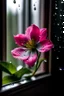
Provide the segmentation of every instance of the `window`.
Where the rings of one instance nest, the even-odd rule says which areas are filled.
[[[32,1],[28,0],[6,0],[6,35],[4,37],[6,36],[6,43],[5,48],[6,46],[6,52],[5,50],[6,54],[6,60],[10,62],[14,62],[12,63],[16,64],[17,68],[19,68],[18,66],[18,64],[21,68],[22,66],[20,66],[21,64],[22,63],[24,66],[23,62],[21,62],[19,61],[14,59],[11,55],[10,51],[14,48],[16,47],[16,45],[13,38],[13,35],[19,33],[24,33],[26,28],[31,24],[33,23],[39,26],[40,27],[47,27],[48,29],[48,35],[50,39],[50,33],[49,33],[50,31],[48,23],[50,22],[49,19],[50,19],[49,16],[50,15],[49,12],[50,11],[49,7],[49,3],[47,4],[45,0],[30,0]],[[49,53],[45,54],[42,54],[43,57],[44,55],[47,59],[47,61],[46,65],[44,64],[41,65],[39,70],[38,73],[49,72],[49,60],[50,56],[49,58]],[[3,60],[5,60],[5,56],[4,54]],[[4,73],[3,76],[6,75],[8,75]]]
[[[7,6],[6,16],[6,20],[7,28],[6,26],[7,32],[7,38],[6,36],[7,40],[6,38],[7,45],[6,48],[7,46],[6,53],[7,51],[6,55],[7,53],[6,60],[10,62],[11,62],[17,66],[17,70],[19,67],[22,67],[22,63],[24,65],[22,61],[17,60],[13,58],[11,54],[11,50],[16,47],[16,45],[14,41],[13,35],[15,35],[19,33],[24,33],[27,27],[32,24],[36,24],[37,26],[42,27],[44,26],[44,1],[42,2],[43,6],[43,8],[42,6],[40,0],[30,0],[32,1],[26,0],[28,1],[24,0],[15,0],[17,1],[12,0],[8,1],[10,0],[6,0],[7,5],[6,8]],[[40,72],[45,72],[44,67],[43,69],[44,65],[41,65],[40,70]],[[41,9],[40,6],[41,5],[42,8]],[[42,14],[41,12],[42,10]]]
[[[63,73],[64,67],[64,56],[63,58],[64,50],[64,0],[54,0],[53,14],[52,17],[53,18],[52,23],[52,36],[51,37],[54,44],[55,45],[53,50],[52,53],[52,60],[53,68],[53,72],[56,73],[57,71],[57,73],[62,71]]]

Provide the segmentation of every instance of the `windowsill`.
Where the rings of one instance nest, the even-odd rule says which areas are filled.
[[[37,84],[42,82],[44,83],[44,81],[46,81],[47,78],[51,77],[51,74],[44,74],[44,75],[41,75],[36,77],[32,77],[32,79],[29,81],[29,80],[26,81],[25,79],[24,81],[21,81],[19,83],[14,83],[14,84],[7,85],[2,87],[2,89],[0,90],[0,94],[3,94],[2,96],[5,96],[5,94],[13,94],[14,92],[23,91],[26,89],[27,90],[27,88],[33,88],[34,86],[37,86]],[[12,95],[9,95],[12,96]],[[1,95],[0,96],[1,96]],[[6,95],[7,96],[7,95]]]

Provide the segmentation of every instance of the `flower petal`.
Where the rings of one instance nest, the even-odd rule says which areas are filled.
[[[46,39],[47,37],[47,28],[44,28],[40,29],[40,39],[39,40],[40,42]]]
[[[26,29],[25,34],[29,39],[31,39],[30,34],[32,30],[32,27],[30,26]]]
[[[25,60],[28,59],[30,53],[31,52],[26,49],[27,48],[22,48],[18,47],[20,48],[16,48],[11,51],[12,54],[14,58],[21,60]]]
[[[39,29],[36,25],[32,24],[31,26],[26,29],[26,35],[28,35],[30,39],[32,39],[37,42],[39,41],[40,30]]]
[[[38,44],[37,50],[40,52],[46,52],[50,50],[50,49],[54,47],[53,43],[49,40],[43,40],[43,41],[39,43],[41,44]]]
[[[24,61],[29,67],[35,66],[34,65],[37,59],[37,53],[31,53],[28,59]]]
[[[16,44],[20,45],[18,46],[22,46],[28,41],[28,37],[26,35],[22,34],[17,34],[19,35],[14,35],[14,37]]]
[[[34,39],[37,43],[39,40],[40,30],[39,29],[36,25],[32,25],[32,30],[30,34],[31,39]]]

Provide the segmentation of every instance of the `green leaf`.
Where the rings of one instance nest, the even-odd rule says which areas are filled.
[[[30,69],[26,68],[21,68],[20,70],[13,74],[19,79],[21,79],[22,76],[26,74],[32,73]]]
[[[2,84],[8,84],[16,81],[19,80],[12,75],[8,76],[6,76],[2,78]]]
[[[16,72],[16,68],[12,63],[6,62],[0,62],[0,70],[1,70],[9,74],[14,74]]]

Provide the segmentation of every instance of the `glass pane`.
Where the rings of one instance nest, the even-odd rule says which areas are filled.
[[[18,46],[15,44],[15,43],[13,35],[20,33],[22,33],[22,17],[21,13],[22,15],[23,6],[20,5],[23,4],[23,0],[16,0],[16,3],[15,0],[7,0],[7,20],[6,18],[7,22],[7,61],[12,62],[17,66],[19,62],[15,59],[13,58],[11,54],[11,50],[16,47]]]
[[[18,70],[23,66],[21,65],[26,66],[22,61],[18,60],[16,60],[16,59],[12,57],[11,52],[11,50],[17,47],[18,47],[15,43],[14,38],[13,36],[17,34],[25,33],[26,28],[30,25],[32,24],[36,24],[38,26],[42,28],[43,26],[44,28],[44,0],[30,0],[32,1],[28,0],[6,0],[6,10],[7,8],[6,15],[6,22],[7,28],[6,26],[7,32],[7,38],[6,42],[7,40],[6,45],[7,43],[6,48],[7,48],[6,53],[6,61],[11,62],[16,66],[17,70]],[[41,65],[37,73],[45,72],[44,64],[41,64]],[[3,73],[3,76],[8,75],[8,74]],[[44,54],[41,54],[42,57],[44,57]]]

